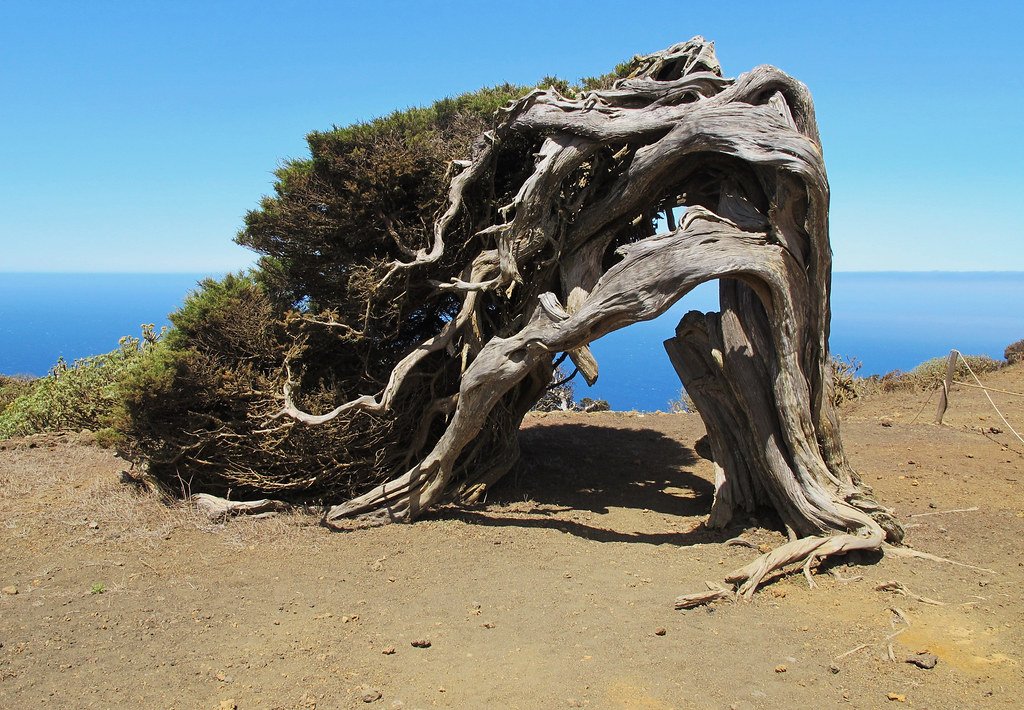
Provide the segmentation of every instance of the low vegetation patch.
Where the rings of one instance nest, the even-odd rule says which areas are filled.
[[[47,376],[33,380],[5,377],[0,380],[0,439],[46,432],[88,429],[103,432],[98,441],[112,443],[116,435],[114,430],[124,401],[123,384],[131,370],[139,364],[157,343],[160,336],[150,326],[144,327],[141,339],[127,336],[121,339],[117,348],[110,352],[77,360],[69,365],[61,358]]]
[[[834,382],[834,402],[840,404],[880,392],[918,392],[931,390],[940,387],[945,378],[948,358],[941,357],[928,360],[909,371],[894,370],[883,375],[857,376],[862,364],[857,359],[834,357],[832,361]],[[971,370],[977,375],[993,372],[1015,361],[1007,357],[1006,361],[997,360],[986,355],[963,355],[958,359],[954,375],[955,380],[969,380]]]
[[[924,391],[939,387],[945,378],[947,366],[947,357],[929,359],[908,372],[893,371],[870,383],[883,391]],[[995,371],[1004,366],[1005,362],[983,355],[965,355],[958,359],[954,375],[955,379],[970,379],[970,370],[979,375]]]

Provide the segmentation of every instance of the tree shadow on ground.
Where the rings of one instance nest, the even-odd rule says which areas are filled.
[[[438,515],[486,526],[535,527],[556,529],[593,540],[683,545],[725,540],[732,535],[725,531],[708,530],[701,522],[681,520],[690,530],[675,530],[666,522],[663,532],[626,531],[603,526],[601,517],[614,508],[644,510],[665,516],[699,518],[709,512],[713,496],[713,484],[691,471],[700,459],[694,450],[658,432],[573,423],[530,427],[520,432],[522,460],[488,495],[486,504],[443,509]],[[650,520],[643,527],[652,527]]]

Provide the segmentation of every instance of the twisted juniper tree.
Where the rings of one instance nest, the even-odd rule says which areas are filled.
[[[903,535],[893,517],[875,502],[844,455],[831,393],[828,344],[831,257],[828,233],[829,189],[810,95],[804,86],[773,67],[761,66],[735,79],[724,78],[712,45],[699,37],[621,66],[619,79],[593,83],[591,90],[535,89],[508,103],[474,141],[461,140],[470,112],[454,112],[451,124],[387,148],[407,163],[385,191],[363,186],[344,169],[345,160],[372,164],[380,148],[346,137],[345,150],[326,151],[311,138],[314,160],[285,174],[274,197],[249,216],[240,240],[265,254],[264,273],[307,302],[287,320],[292,344],[278,352],[279,400],[264,391],[253,395],[244,426],[218,420],[172,452],[216,440],[218,456],[236,447],[251,463],[221,463],[221,469],[250,472],[241,489],[316,494],[330,503],[325,523],[410,521],[442,500],[474,501],[515,463],[520,422],[551,380],[554,357],[565,353],[589,383],[599,374],[588,344],[613,330],[657,317],[702,281],[719,280],[721,312],[687,314],[665,346],[706,425],[715,458],[716,488],[709,524],[722,527],[735,513],[769,505],[779,513],[793,540],[729,576],[748,595],[773,569],[854,549],[874,549]],[[313,431],[331,432],[330,455],[310,467],[294,452],[308,449]],[[177,471],[204,459],[190,454],[163,459]]]

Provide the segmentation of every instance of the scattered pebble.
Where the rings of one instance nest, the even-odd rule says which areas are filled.
[[[833,674],[837,674],[840,672],[840,668],[836,665],[834,664],[830,664],[829,669],[829,671]]]
[[[430,640],[424,639],[418,639],[411,641],[411,646],[418,648],[430,648],[432,644]]]
[[[3,594],[10,595],[14,595],[18,594],[18,590],[17,586],[13,585],[9,585],[2,588]]]
[[[491,629],[495,628],[495,624],[492,622],[485,622],[481,624],[482,627],[487,629]]]
[[[373,703],[382,698],[382,693],[377,690],[372,690],[365,693],[362,697],[362,701],[365,703]]]
[[[893,422],[891,420],[887,419],[883,419],[880,423],[882,427],[891,427],[893,426]]]
[[[937,665],[938,659],[936,655],[924,652],[907,657],[905,662],[916,666],[923,669],[932,669]]]
[[[99,530],[99,526],[98,522],[94,521],[90,521],[88,524],[89,529],[95,530]]]
[[[665,636],[667,632],[666,628],[662,627],[659,627],[654,630],[654,634],[657,636]]]
[[[394,646],[390,646],[382,650],[382,654],[385,655],[392,655],[396,653],[396,650]]]
[[[226,699],[220,701],[219,706],[219,710],[237,710],[237,705],[235,699]]]
[[[899,694],[891,692],[887,694],[887,698],[891,701],[906,702],[906,696],[903,694]]]
[[[774,672],[777,673],[784,673],[788,670],[787,666],[783,664],[779,664],[774,668]]]

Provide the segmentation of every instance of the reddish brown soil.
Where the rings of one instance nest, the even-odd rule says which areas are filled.
[[[542,708],[1019,707],[1024,688],[1024,642],[1020,542],[1024,537],[1024,446],[1013,442],[978,390],[957,391],[944,428],[931,425],[935,397],[904,393],[876,396],[844,410],[844,435],[852,459],[882,501],[898,509],[913,547],[994,571],[888,557],[843,559],[831,567],[845,582],[822,570],[812,591],[799,574],[784,576],[761,590],[751,602],[674,612],[671,601],[749,561],[756,551],[721,544],[737,534],[765,547],[784,541],[768,517],[720,533],[700,526],[711,500],[710,465],[693,452],[703,429],[696,415],[532,415],[523,435],[523,466],[486,504],[470,509],[447,508],[416,524],[332,534],[303,514],[214,525],[120,481],[123,463],[77,434],[8,441],[0,453],[0,586],[18,590],[0,594],[0,707],[217,708],[230,699],[240,708],[365,707]],[[1024,392],[1024,368],[1015,366],[987,378],[992,387]],[[1024,399],[996,394],[995,398],[1014,426],[1024,425]],[[874,590],[891,579],[942,606]],[[923,670],[902,661],[909,653],[926,650],[940,659],[935,669]]]

